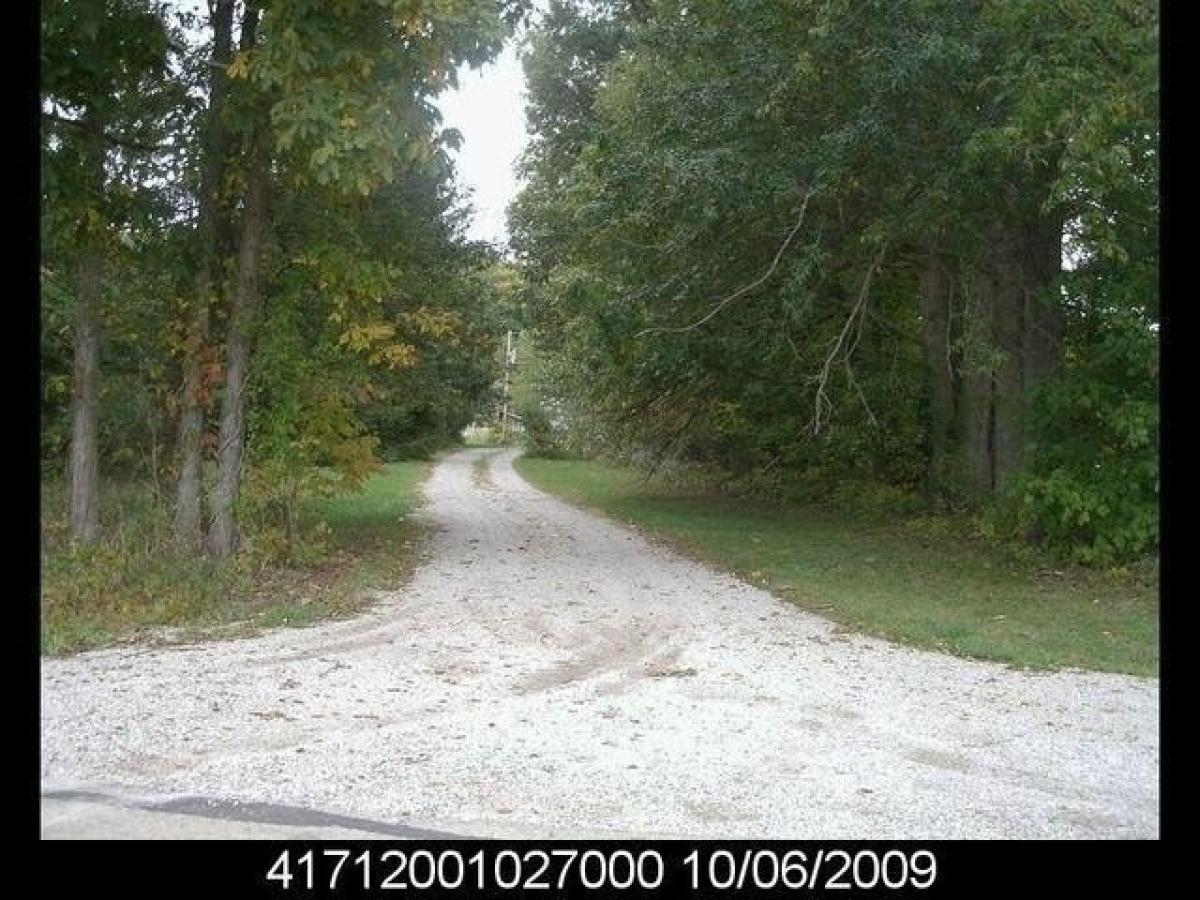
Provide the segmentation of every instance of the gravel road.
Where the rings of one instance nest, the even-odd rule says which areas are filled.
[[[41,765],[44,837],[136,833],[145,816],[163,815],[159,833],[193,836],[175,821],[236,821],[236,835],[445,833],[479,837],[1006,838],[1158,837],[1158,680],[1073,671],[1034,674],[907,648],[856,635],[535,490],[515,475],[512,451],[468,450],[452,455],[434,468],[423,513],[437,529],[414,580],[355,620],[199,645],[102,651],[42,662]]]

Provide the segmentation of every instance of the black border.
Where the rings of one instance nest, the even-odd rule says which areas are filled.
[[[15,857],[16,869],[29,872],[54,893],[90,893],[99,887],[117,888],[122,896],[311,896],[298,888],[285,892],[265,882],[264,875],[280,852],[339,847],[382,853],[387,847],[484,849],[493,854],[507,847],[522,852],[535,847],[655,849],[677,860],[692,849],[827,848],[934,849],[941,875],[932,889],[912,893],[889,891],[885,896],[1145,896],[1166,872],[1172,842],[1182,834],[1185,802],[1178,791],[1177,722],[1182,721],[1179,655],[1187,632],[1182,616],[1191,600],[1183,591],[1183,565],[1172,562],[1185,552],[1183,486],[1190,462],[1182,446],[1189,397],[1183,384],[1190,331],[1185,324],[1191,305],[1177,260],[1190,250],[1182,233],[1181,175],[1188,159],[1181,145],[1185,42],[1182,3],[1160,4],[1161,94],[1161,407],[1162,489],[1161,496],[1160,841],[868,842],[587,842],[406,842],[401,843],[161,842],[148,849],[135,842],[39,842],[37,860]],[[40,814],[40,675],[38,597],[39,571],[39,380],[38,245],[40,116],[37,85],[39,50],[39,7],[17,4],[10,9],[7,23],[28,55],[9,54],[18,82],[28,91],[19,109],[29,130],[16,170],[10,169],[10,241],[26,264],[10,266],[10,277],[23,274],[23,301],[15,303],[17,323],[5,355],[17,364],[7,383],[26,401],[27,425],[24,442],[10,436],[5,448],[25,450],[25,476],[16,475],[18,501],[27,505],[26,529],[11,528],[9,546],[19,542],[16,595],[9,603],[20,607],[20,625],[7,631],[21,645],[4,656],[16,665],[17,707],[28,711],[20,758],[31,778],[18,789],[18,810],[27,838],[38,841]],[[538,892],[534,896],[598,896],[596,891]],[[709,891],[695,896],[762,895],[760,891]],[[29,204],[24,226],[11,205],[22,201]],[[830,891],[829,896],[868,896],[862,891]],[[628,889],[608,896],[640,896]],[[776,891],[782,897],[814,892]],[[509,897],[517,891],[490,893]],[[653,896],[672,896],[662,889]]]

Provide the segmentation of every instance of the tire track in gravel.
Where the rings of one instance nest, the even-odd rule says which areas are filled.
[[[840,633],[833,624],[537,491],[515,475],[511,451],[467,450],[444,459],[429,478],[423,514],[435,527],[428,558],[411,581],[356,620],[189,647],[103,651],[42,662],[42,777],[44,810],[55,807],[48,837],[86,833],[88,803],[60,807],[53,792],[72,791],[127,798],[106,808],[106,823],[143,796],[214,807],[309,809],[313,822],[365,821],[479,836],[643,836],[824,838],[1155,837],[1158,833],[1158,681],[1102,673],[1025,673]],[[488,477],[473,477],[481,458]],[[265,821],[262,836],[280,833]]]

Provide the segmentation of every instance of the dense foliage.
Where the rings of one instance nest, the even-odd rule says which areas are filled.
[[[292,557],[303,549],[299,511],[305,499],[360,485],[381,459],[420,455],[455,437],[489,399],[495,377],[495,250],[463,239],[464,209],[448,152],[461,137],[443,127],[432,98],[454,83],[459,66],[484,64],[497,52],[526,3],[485,0],[394,0],[331,2],[299,0],[213,0],[202,13],[159,0],[52,0],[42,10],[42,422],[45,477],[52,483],[65,476],[72,535],[85,545],[100,539],[109,480],[148,483],[182,553],[207,549],[220,558],[253,547],[266,557]]]
[[[490,60],[530,5],[522,0],[215,0],[196,11],[160,0],[52,0],[42,9],[42,440],[47,483],[62,482],[71,539],[91,545],[108,522],[102,488],[111,478],[146,485],[179,553],[298,555],[304,499],[358,486],[381,460],[423,455],[454,436],[494,399],[500,335],[524,327],[512,397],[531,443],[544,454],[580,448],[626,456],[650,468],[695,466],[749,488],[790,496],[971,509],[995,536],[1031,541],[1086,563],[1126,562],[1157,549],[1158,208],[1157,8],[1147,0],[864,0],[550,0],[526,44],[531,142],[523,162],[525,185],[511,212],[519,272],[489,248],[466,242],[449,153],[459,136],[442,127],[433,100],[462,67]]]
[[[526,48],[531,142],[524,163],[528,184],[512,210],[516,244],[528,277],[526,315],[538,349],[524,415],[539,423],[538,443],[618,453],[652,465],[698,463],[781,492],[813,496],[883,489],[986,512],[992,532],[1029,539],[1084,562],[1105,563],[1143,557],[1157,546],[1157,10],[1150,2],[939,1],[621,0],[581,4],[553,0]]]

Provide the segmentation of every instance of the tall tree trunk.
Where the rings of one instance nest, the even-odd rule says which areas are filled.
[[[921,315],[921,334],[926,366],[929,458],[926,476],[926,493],[932,495],[944,493],[951,489],[956,466],[955,445],[957,435],[956,420],[959,387],[952,330],[955,287],[955,274],[948,261],[930,253],[920,273],[919,307]]]
[[[201,307],[194,311],[187,342],[179,428],[179,475],[174,523],[174,538],[181,547],[194,548],[200,546],[202,535],[202,440],[204,427],[203,378],[203,349],[207,341],[208,325],[208,281],[202,276],[198,276],[198,292],[197,302]]]
[[[1061,360],[1064,320],[1061,299],[1055,289],[1061,266],[1061,221],[1041,215],[1030,217],[992,245],[999,251],[994,264],[996,297],[994,336],[1000,355],[996,376],[994,490],[1002,490],[1025,462],[1030,430],[1029,414],[1035,388],[1058,368]]]
[[[1025,268],[1020,246],[1008,234],[994,244],[995,257],[988,273],[991,280],[989,288],[992,292],[992,338],[997,351],[994,369],[992,490],[1002,491],[1023,461],[1026,433],[1025,356]]]
[[[203,373],[204,352],[208,342],[209,322],[214,283],[220,273],[221,227],[217,195],[226,167],[228,135],[221,113],[228,82],[226,68],[232,56],[232,33],[234,0],[217,0],[212,9],[213,42],[209,105],[206,116],[197,228],[197,268],[194,304],[186,348],[179,429],[179,455],[180,467],[174,528],[176,543],[189,548],[199,547],[202,541],[202,440],[205,416]]]
[[[976,330],[973,353],[965,360],[960,408],[963,458],[970,488],[978,495],[1002,490],[1024,463],[1029,439],[1029,408],[1034,388],[1058,367],[1062,355],[1063,317],[1061,302],[1053,288],[1060,270],[1061,222],[1041,216],[1030,216],[1016,224],[997,225],[980,254],[972,263],[972,317]]]
[[[239,493],[244,454],[245,430],[245,388],[251,355],[252,333],[258,310],[258,274],[261,247],[266,221],[266,196],[269,159],[266,150],[266,125],[260,124],[248,162],[247,183],[230,316],[221,411],[218,456],[218,480],[211,499],[212,519],[208,540],[210,552],[219,557],[230,557],[237,549],[238,535],[234,507]]]
[[[99,386],[99,325],[96,308],[101,287],[103,264],[94,234],[84,233],[80,242],[80,255],[77,267],[77,291],[74,324],[74,357],[69,460],[69,509],[72,534],[81,543],[95,542],[99,532],[99,470],[97,436],[97,410]],[[93,109],[84,114],[83,156],[91,184],[91,190],[98,203],[104,194],[104,149],[102,124]],[[92,223],[85,223],[84,230],[91,231]]]
[[[100,287],[102,269],[100,255],[94,250],[86,248],[78,265],[77,305],[74,324],[74,355],[71,441],[69,463],[69,502],[72,533],[79,542],[91,543],[98,537],[99,521],[98,485],[97,406],[99,379],[99,329],[95,306]]]
[[[1065,327],[1065,316],[1058,282],[1062,268],[1062,220],[1049,215],[1041,219],[1036,226],[1027,230],[1025,256],[1028,275],[1024,288],[1025,344],[1025,389],[1030,392],[1044,379],[1055,374],[1062,365]]]
[[[960,430],[960,460],[961,484],[970,498],[979,499],[990,494],[994,487],[994,379],[992,373],[975,360],[966,360],[964,364],[959,408]]]

